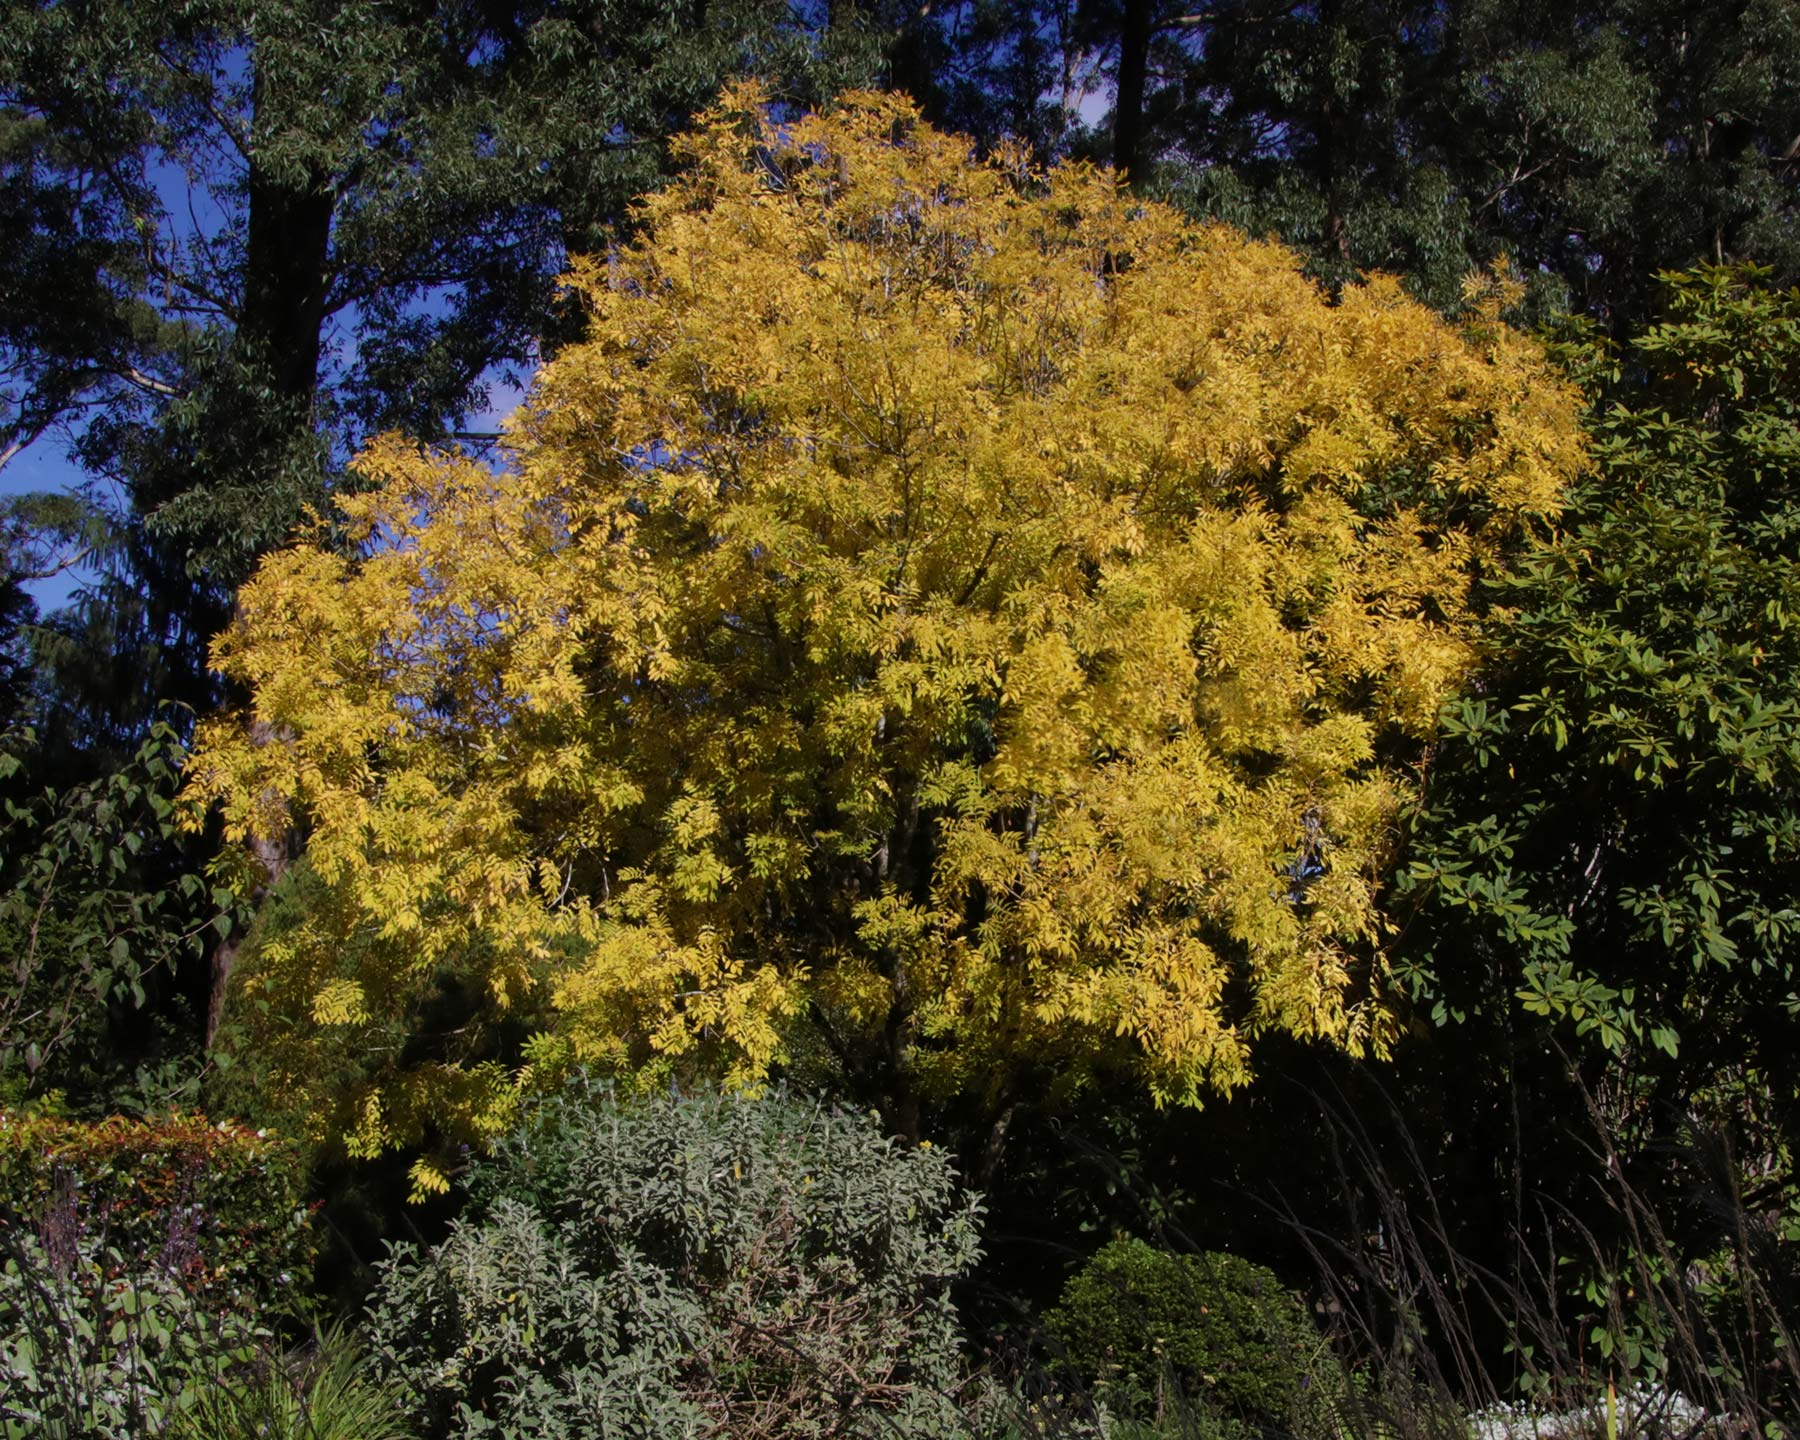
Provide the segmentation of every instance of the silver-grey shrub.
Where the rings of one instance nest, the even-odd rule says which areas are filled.
[[[371,1342],[378,1364],[418,1401],[419,1418],[433,1434],[527,1440],[705,1437],[952,1437],[964,1431],[956,1413],[964,1368],[948,1286],[979,1258],[979,1201],[958,1188],[950,1162],[936,1150],[890,1141],[869,1118],[778,1094],[755,1098],[704,1095],[629,1100],[579,1088],[541,1110],[531,1125],[476,1168],[470,1211],[429,1254],[401,1246],[386,1263],[371,1309]]]

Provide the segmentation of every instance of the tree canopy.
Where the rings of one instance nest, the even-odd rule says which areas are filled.
[[[984,136],[1028,138],[1044,151],[1106,158],[1143,191],[1295,246],[1320,276],[1341,285],[1368,268],[1396,271],[1430,304],[1454,307],[1466,272],[1508,256],[1544,312],[1567,307],[1599,317],[1621,334],[1640,328],[1653,315],[1656,271],[1701,261],[1768,263],[1789,283],[1800,275],[1800,151],[1793,122],[1800,91],[1800,34],[1792,5],[1733,0],[1698,8],[1678,0],[1589,0],[1575,5],[1516,0],[1223,0],[1202,7],[1176,0],[1049,0],[1024,6],[977,3],[934,7],[902,25],[893,79],[926,102],[929,114]]]
[[[421,994],[448,974],[489,1016],[547,1001],[556,1023],[528,1048],[534,1067],[601,1061],[644,1073],[712,1059],[740,1082],[766,1075],[805,1033],[912,1133],[920,1100],[974,1090],[993,1100],[1026,1072],[1077,1082],[1095,1061],[1127,1063],[1157,1098],[1190,1102],[1245,1081],[1254,1035],[1274,1027],[1360,1049],[1385,1045],[1377,897],[1411,763],[1466,664],[1469,577],[1555,509],[1584,456],[1575,395],[1485,301],[1454,329],[1378,278],[1331,302],[1284,251],[1131,199],[1111,176],[1077,164],[1034,174],[1016,153],[981,163],[898,99],[854,96],[826,114],[777,125],[756,90],[737,91],[682,145],[688,169],[638,216],[642,239],[576,267],[592,331],[542,370],[499,470],[390,438],[362,455],[369,493],[338,501],[362,556],[305,541],[264,561],[215,657],[252,703],[204,730],[188,793],[197,810],[216,800],[239,839],[304,827],[311,870],[332,897],[263,949],[244,985],[287,1084],[306,1087],[319,1026],[396,1057]],[[391,1144],[434,1113],[418,1073],[375,1075],[329,1113],[364,1147]]]

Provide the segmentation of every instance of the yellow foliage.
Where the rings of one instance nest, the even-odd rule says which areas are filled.
[[[304,1093],[307,1026],[391,1036],[437,977],[539,1026],[526,1075],[586,1062],[648,1077],[703,1066],[753,1085],[808,1038],[881,1093],[945,1096],[1129,1065],[1157,1098],[1187,1102],[1245,1082],[1257,1032],[1277,1028],[1359,1050],[1384,1044],[1378,895],[1395,817],[1440,704],[1466,669],[1470,576],[1548,516],[1583,459],[1575,396],[1481,296],[1458,329],[1376,276],[1333,300],[1305,279],[1291,253],[1130,197],[1100,170],[981,162],[894,97],[851,96],[829,113],[777,126],[742,88],[684,141],[685,178],[642,204],[640,241],[574,266],[591,333],[545,367],[511,427],[503,468],[385,438],[359,460],[373,488],[338,502],[358,559],[305,539],[261,565],[215,655],[251,707],[204,730],[189,786],[195,814],[216,803],[238,839],[304,822],[311,866],[333,898],[245,967]],[[365,1154],[434,1127],[492,1134],[511,1080],[402,1065],[397,1045],[354,1100],[332,1099],[350,1148]]]
[[[437,1166],[424,1158],[415,1161],[410,1170],[409,1177],[412,1183],[409,1198],[415,1203],[420,1203],[434,1195],[447,1193],[451,1187],[449,1177]]]

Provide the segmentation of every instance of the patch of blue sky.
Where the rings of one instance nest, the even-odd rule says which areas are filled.
[[[699,456],[693,452],[673,452],[661,440],[636,446],[623,454],[622,461],[626,468],[636,474],[651,474],[659,471],[688,466],[698,463]]]
[[[518,618],[502,607],[431,604],[439,593],[423,587],[415,608],[415,624],[402,635],[390,637],[376,646],[369,658],[379,670],[403,685],[393,695],[394,711],[415,729],[482,730],[492,732],[506,729],[531,707],[531,694],[507,688],[501,651],[518,627]],[[457,695],[443,682],[450,676],[456,677],[463,691]]]

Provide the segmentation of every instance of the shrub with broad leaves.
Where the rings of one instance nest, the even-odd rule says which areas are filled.
[[[115,1117],[94,1123],[0,1109],[0,1219],[28,1229],[69,1233],[158,1265],[214,1307],[301,1309],[314,1252],[308,1207],[304,1204],[305,1162],[297,1148],[280,1138],[230,1122],[215,1123],[197,1114],[138,1120]]]

